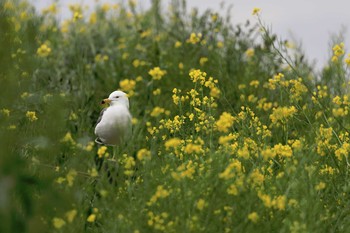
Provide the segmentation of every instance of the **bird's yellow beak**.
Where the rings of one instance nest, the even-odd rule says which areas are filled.
[[[101,104],[110,103],[111,101],[111,100],[107,98],[103,100],[102,99]]]

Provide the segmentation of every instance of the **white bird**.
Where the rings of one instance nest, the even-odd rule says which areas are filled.
[[[131,115],[129,111],[129,101],[127,96],[125,92],[119,91],[115,91],[110,94],[108,98],[103,100],[101,104],[108,103],[111,105],[110,106],[102,110],[98,119],[95,129],[95,133],[97,137],[95,141],[96,143],[108,145],[113,146],[119,145],[128,140],[131,136],[132,127],[131,122]]]

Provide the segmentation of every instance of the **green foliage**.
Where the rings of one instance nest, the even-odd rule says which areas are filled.
[[[134,1],[122,4],[99,4],[91,14],[78,5],[70,6],[72,17],[61,22],[57,20],[57,6],[53,4],[39,15],[26,1],[1,1],[0,3],[0,94],[0,232],[241,232],[345,232],[349,223],[349,157],[350,147],[349,126],[349,58],[345,56],[345,46],[339,42],[335,44],[331,61],[318,76],[306,60],[300,48],[294,48],[289,41],[281,41],[265,27],[258,12],[256,23],[232,26],[229,17],[224,18],[212,11],[186,13],[186,1],[172,0],[170,10],[161,12],[160,1],[153,1],[151,9],[142,11]],[[100,101],[118,88],[128,93],[133,117],[133,139],[119,148],[109,148],[95,144],[93,130],[100,111]]]

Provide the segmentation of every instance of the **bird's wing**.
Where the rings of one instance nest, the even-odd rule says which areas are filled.
[[[96,123],[96,127],[97,125],[102,119],[104,113],[107,109],[108,108],[103,108],[105,109],[102,109]]]

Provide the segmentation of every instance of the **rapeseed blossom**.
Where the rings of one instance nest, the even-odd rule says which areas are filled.
[[[137,153],[137,159],[142,161],[143,160],[147,160],[151,159],[151,152],[148,150],[144,148],[142,149],[140,149]]]
[[[26,114],[27,119],[31,122],[33,122],[39,119],[37,117],[36,115],[36,112],[34,111],[27,111]]]
[[[159,185],[157,188],[156,193],[151,197],[149,202],[147,203],[149,206],[154,204],[156,203],[158,199],[163,199],[169,196],[170,194],[170,192],[166,189],[165,189],[163,185]]]
[[[37,55],[40,57],[48,57],[46,56],[50,55],[51,51],[51,48],[46,44],[42,44],[37,50]]]
[[[153,79],[154,80],[161,80],[161,79],[167,72],[165,70],[161,70],[159,67],[155,67],[148,72],[148,73]]]
[[[229,128],[231,128],[233,125],[235,119],[230,113],[224,112],[223,112],[220,117],[219,120],[216,121],[216,126],[218,131],[223,132],[228,132]]]
[[[66,225],[65,219],[64,221],[62,218],[58,218],[56,217],[52,219],[52,223],[53,225],[56,229],[60,229],[65,225]]]
[[[99,158],[102,158],[103,156],[108,157],[109,155],[108,151],[107,153],[107,148],[106,146],[102,146],[98,149],[97,154]]]
[[[119,82],[120,89],[125,92],[127,93],[128,97],[130,97],[134,96],[135,93],[136,81],[132,79],[124,79]]]
[[[8,117],[10,116],[10,111],[11,110],[7,109],[4,108],[0,110],[0,112],[3,116]]]
[[[289,106],[291,107],[284,106],[286,107],[281,107],[273,108],[273,111],[270,117],[272,124],[277,125],[280,123],[284,124],[287,123],[288,119],[292,117],[297,111],[297,109],[293,106]]]
[[[195,34],[197,33],[191,33],[190,37],[186,40],[187,43],[196,44],[200,42],[202,37],[202,34],[200,33]]]
[[[74,210],[67,211],[65,215],[67,219],[67,220],[69,223],[73,222],[77,214],[78,213],[76,209],[72,209]]]
[[[252,221],[253,223],[257,223],[259,219],[259,215],[255,212],[251,212],[253,213],[248,214],[248,217],[247,215],[248,220]]]
[[[254,9],[253,7],[252,15],[256,15],[262,10],[259,8],[255,7]]]
[[[164,145],[166,146],[164,147],[168,150],[170,148],[175,148],[181,145],[181,140],[178,138],[172,138],[168,140],[167,140]]]

